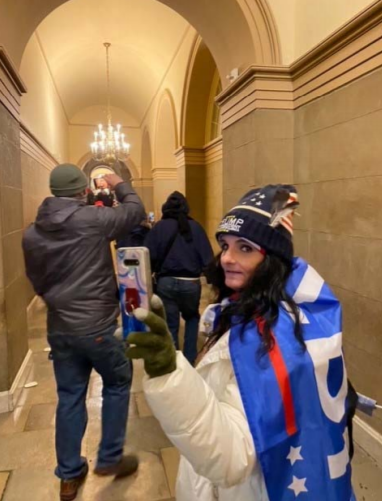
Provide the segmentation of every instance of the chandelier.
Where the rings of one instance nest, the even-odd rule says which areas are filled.
[[[94,132],[94,140],[91,144],[91,150],[94,159],[108,164],[112,164],[118,160],[122,161],[127,159],[129,153],[130,145],[125,140],[125,134],[121,133],[121,126],[119,123],[115,128],[112,124],[112,121],[110,103],[110,80],[109,57],[109,49],[111,45],[110,43],[104,43],[106,50],[106,66],[107,88],[107,124],[105,128],[102,124],[98,124],[98,131]]]

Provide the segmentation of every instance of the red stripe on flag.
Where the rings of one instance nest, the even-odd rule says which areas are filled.
[[[287,433],[290,436],[294,435],[298,431],[296,423],[292,392],[288,371],[281,351],[273,332],[271,330],[271,335],[275,344],[269,354],[270,360],[275,373],[282,399]],[[264,325],[264,319],[255,319],[260,333],[262,336]]]
[[[293,230],[293,224],[289,218],[287,217],[283,217],[282,220],[282,224],[284,224],[292,230]]]

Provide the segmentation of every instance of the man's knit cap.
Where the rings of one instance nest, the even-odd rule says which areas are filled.
[[[76,166],[72,164],[60,164],[53,169],[50,175],[50,189],[53,195],[57,197],[70,197],[81,193],[87,188],[88,184],[87,176]]]

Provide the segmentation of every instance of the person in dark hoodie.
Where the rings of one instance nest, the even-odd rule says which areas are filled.
[[[183,194],[175,190],[168,198],[162,208],[162,219],[155,225],[146,238],[145,245],[150,251],[152,269],[155,274],[157,282],[157,293],[162,299],[166,312],[167,322],[177,350],[179,348],[178,333],[181,314],[185,322],[184,355],[193,366],[197,355],[197,342],[199,318],[199,306],[201,294],[200,276],[213,258],[212,247],[202,226],[189,216],[190,209],[187,201]]]
[[[56,418],[56,443],[57,463],[56,474],[61,479],[60,496],[62,501],[73,500],[88,471],[87,459],[81,456],[81,444],[87,424],[86,397],[91,371],[95,369],[103,379],[102,436],[94,472],[99,475],[125,476],[135,472],[138,466],[136,455],[123,455],[132,374],[131,365],[125,358],[123,344],[114,337],[119,309],[118,291],[113,266],[110,244],[129,228],[135,227],[145,216],[144,208],[138,196],[130,185],[114,174],[105,176],[109,185],[114,189],[120,205],[115,208],[87,206],[87,178],[79,168],[70,164],[62,164],[53,169],[50,176],[50,188],[53,196],[45,199],[39,209],[36,221],[26,229],[23,239],[23,248],[27,274],[37,294],[42,297],[48,308],[47,328],[57,385],[58,403]]]
[[[151,229],[151,225],[147,218],[141,222],[138,226],[134,228],[127,234],[117,241],[116,248],[129,247],[140,247],[144,246],[144,243],[147,236]]]

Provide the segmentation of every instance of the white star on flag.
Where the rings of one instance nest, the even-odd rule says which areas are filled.
[[[291,461],[291,465],[293,466],[297,460],[303,460],[303,458],[301,455],[301,451],[302,447],[297,447],[295,448],[291,446],[289,454],[287,457],[287,459]]]
[[[265,195],[264,194],[259,197],[262,199],[266,198],[265,197]]]
[[[258,206],[261,206],[262,204],[262,202],[258,201],[260,202],[256,202],[257,207]]]
[[[295,497],[298,497],[301,493],[305,492],[309,492],[305,485],[307,478],[299,479],[297,477],[293,476],[293,481],[291,485],[287,488],[294,491]]]

